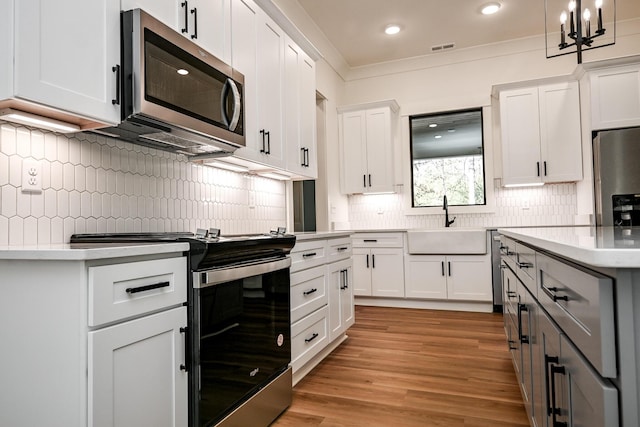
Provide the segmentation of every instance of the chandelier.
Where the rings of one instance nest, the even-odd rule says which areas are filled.
[[[573,53],[577,53],[577,63],[582,64],[582,51],[615,44],[615,0],[584,0],[585,8],[583,6],[583,0],[570,0],[567,5],[566,0],[545,0],[545,37],[547,58],[559,56]],[[612,25],[612,31],[608,32],[603,23],[603,16],[610,21],[608,25]],[[593,8],[589,5],[592,1]]]

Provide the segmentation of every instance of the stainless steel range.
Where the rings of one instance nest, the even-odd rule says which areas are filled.
[[[218,230],[212,229],[189,233],[144,233],[80,234],[71,236],[71,243],[80,243],[189,242],[189,292],[188,303],[189,323],[188,327],[190,362],[185,368],[189,374],[189,400],[190,408],[189,425],[194,426],[238,426],[267,427],[291,402],[292,385],[290,364],[291,348],[290,323],[290,288],[289,269],[291,262],[287,255],[295,243],[295,236],[278,233],[259,235],[220,237]]]

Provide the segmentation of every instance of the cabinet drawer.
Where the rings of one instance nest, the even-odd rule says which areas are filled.
[[[538,253],[536,261],[539,272],[539,281],[538,300],[560,327],[603,377],[616,378],[616,349],[614,319],[613,284],[610,278],[543,254]]]
[[[291,322],[295,322],[319,308],[327,304],[328,300],[325,270],[325,266],[320,266],[291,274],[291,293],[290,297],[291,309]]]
[[[321,240],[304,241],[296,243],[290,254],[292,262],[290,271],[293,272],[322,265],[326,262],[327,244],[325,239]]]
[[[370,248],[381,247],[396,247],[403,248],[403,233],[357,233],[352,236],[353,247],[366,247]]]
[[[327,249],[328,253],[327,259],[327,263],[330,263],[350,258],[352,254],[352,243],[350,237],[343,237],[345,238],[331,239],[327,240]]]
[[[567,340],[565,336],[561,334],[561,350],[560,365],[565,367],[566,376],[556,375],[556,379],[563,378],[567,383],[567,396],[563,396],[568,405],[560,408],[561,413],[570,413],[571,425],[588,427],[619,426],[618,403],[618,391],[609,381],[601,379],[598,375],[584,359],[573,345]]]
[[[500,251],[501,255],[504,259],[508,261],[515,262],[516,260],[516,242],[510,238],[502,235],[500,237],[501,244],[500,242]]]
[[[515,271],[518,277],[531,293],[535,296],[537,296],[536,272],[536,254],[534,249],[519,243],[516,243],[515,265],[517,268]]]
[[[88,272],[88,326],[95,326],[139,315],[186,302],[187,298],[187,264],[186,257],[182,257],[99,266],[89,267]]]
[[[291,325],[292,344],[291,342],[292,352],[292,365],[297,366],[302,366],[312,358],[323,348],[328,344],[328,308],[325,306],[295,323]]]

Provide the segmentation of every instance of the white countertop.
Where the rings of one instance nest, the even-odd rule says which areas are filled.
[[[628,229],[622,229],[618,227],[551,227],[529,228],[498,228],[499,233],[563,257],[588,265],[596,267],[619,268],[640,268],[640,227],[635,227]]]
[[[0,246],[0,260],[66,260],[70,261],[103,259],[145,255],[162,254],[189,251],[189,243],[180,243],[142,244],[138,243],[132,244],[125,244],[119,243],[111,246],[106,246],[103,244],[83,244],[81,245],[59,244],[28,246]]]
[[[297,241],[309,240],[320,239],[333,238],[344,237],[348,237],[354,233],[351,231],[321,231],[317,232],[297,232],[293,233],[296,237]]]

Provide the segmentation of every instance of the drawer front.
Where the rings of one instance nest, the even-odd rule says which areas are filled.
[[[311,313],[321,307],[327,304],[328,300],[327,287],[324,265],[291,274],[291,294],[290,298],[291,308],[291,321],[292,323]]]
[[[322,265],[326,262],[327,252],[327,244],[325,238],[321,240],[304,241],[296,243],[291,252],[290,257],[292,261],[290,271],[293,272]]]
[[[565,390],[569,393],[561,400],[569,404],[559,408],[562,414],[566,413],[570,414],[568,418],[572,421],[571,425],[586,427],[619,426],[618,403],[618,391],[609,381],[601,379],[598,374],[594,371],[570,342],[562,334],[561,339],[561,349],[560,366],[564,366],[566,374],[555,374],[555,381],[565,381],[567,386]],[[557,421],[564,421],[560,417]]]
[[[187,262],[186,257],[153,260],[101,266],[89,267],[88,272],[88,293],[89,305],[88,322],[89,326],[95,326],[123,319],[137,316],[164,308],[184,303],[187,299]]]
[[[327,307],[323,307],[295,323],[291,327],[292,341],[291,345],[292,349],[292,364],[294,368],[302,366],[307,362],[328,344],[328,311]]]
[[[403,241],[403,233],[357,233],[352,236],[353,247],[366,247],[370,248],[383,247],[396,247],[401,248],[404,246]]]
[[[532,294],[537,297],[536,266],[535,250],[529,247],[519,243],[516,243],[516,247],[515,264],[517,268],[515,271],[517,276]]]
[[[327,259],[327,263],[330,263],[350,258],[352,254],[352,243],[350,237],[343,237],[345,238],[331,239],[327,240],[327,248],[328,254]]]
[[[605,276],[542,254],[537,254],[537,266],[539,273],[539,281],[538,299],[543,306],[564,332],[580,350],[602,376],[612,378],[616,377],[616,350],[614,318],[613,284],[611,279]]]

